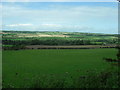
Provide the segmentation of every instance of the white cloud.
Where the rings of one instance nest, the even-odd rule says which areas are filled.
[[[58,24],[41,24],[42,26],[49,27],[62,27],[62,25]]]
[[[14,27],[25,26],[32,26],[34,24],[12,24],[8,25],[5,25],[9,27]]]
[[[48,21],[52,19],[54,22],[54,20],[59,21],[64,21],[66,19],[71,19],[69,20],[76,19],[86,19],[90,17],[92,18],[93,17],[99,17],[99,18],[103,17],[103,18],[107,16],[108,18],[112,16],[116,16],[118,12],[117,13],[117,9],[112,8],[108,7],[95,7],[97,8],[92,7],[82,6],[74,7],[70,7],[66,8],[63,6],[55,7],[57,6],[53,7],[55,9],[48,10],[50,9],[46,10],[35,10],[27,9],[22,7],[14,6],[16,7],[12,6],[3,6],[3,17],[8,18],[14,17],[15,18],[30,20],[30,19],[33,20],[31,19],[42,21]]]
[[[2,27],[8,29],[25,30],[58,30],[65,31],[63,30],[71,31],[75,31],[73,30],[79,31],[86,30],[90,30],[90,29],[94,31],[97,28],[102,29],[98,31],[105,32],[101,30],[108,30],[112,27],[113,29],[117,28],[116,22],[117,24],[117,18],[118,12],[117,8],[107,7],[102,6],[98,7],[82,6],[76,6],[72,7],[59,5],[60,6],[53,5],[49,8],[51,9],[30,9],[28,8],[15,5],[11,6],[12,5],[4,5],[3,8],[3,24],[6,26]]]

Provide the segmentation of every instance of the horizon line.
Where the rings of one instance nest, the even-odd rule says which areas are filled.
[[[28,31],[26,32],[65,32],[74,33],[74,32],[78,33],[76,32],[81,33],[88,33],[101,34],[120,34],[120,33],[106,33],[94,32],[86,32],[74,31],[51,31],[53,30],[49,31],[44,31],[46,30],[41,31],[35,30],[37,31],[27,30],[0,30],[1,32],[4,31],[16,31],[20,32],[20,31],[24,32]]]

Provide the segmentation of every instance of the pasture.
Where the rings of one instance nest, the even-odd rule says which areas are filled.
[[[103,60],[103,58],[116,58],[117,50],[118,49],[108,48],[100,48],[98,49],[65,49],[67,50],[62,49],[58,50],[52,49],[48,49],[30,50],[9,50],[3,51],[2,63],[3,69],[3,87],[16,87],[20,88],[24,86],[24,87],[28,87],[32,85],[35,81],[37,79],[41,77],[42,77],[42,80],[46,78],[48,79],[50,76],[54,76],[57,78],[55,79],[62,78],[67,75],[67,76],[71,76],[74,78],[83,75],[87,75],[87,72],[91,71],[95,71],[97,73],[103,71],[112,67],[111,65]],[[68,77],[68,81],[71,82],[70,80]]]

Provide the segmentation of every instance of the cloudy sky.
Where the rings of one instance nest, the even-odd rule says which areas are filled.
[[[1,6],[0,4],[0,8],[2,8],[2,29],[5,30],[20,30],[41,31],[55,31],[74,32],[83,32],[102,33],[117,33],[118,31],[118,10],[117,2],[3,2]]]
[[[117,2],[117,0],[0,0],[3,2]]]

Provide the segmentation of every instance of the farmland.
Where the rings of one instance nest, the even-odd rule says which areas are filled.
[[[95,45],[108,46],[115,47],[115,46],[118,42],[118,35],[116,34],[106,34],[92,33],[88,33],[72,32],[46,32],[48,31],[44,32],[30,31],[3,31],[2,33],[2,37],[3,49],[17,49],[15,48],[20,49],[25,49],[27,45],[28,46],[32,45],[49,46],[65,46],[65,47],[69,46],[74,47],[74,46],[91,45]]]
[[[31,85],[36,81],[33,81],[41,77],[44,77],[48,79],[49,79],[51,75],[54,76],[55,76],[55,80],[59,79],[60,77],[63,78],[64,76],[68,76],[67,80],[68,79],[70,79],[69,76],[71,76],[74,78],[80,76],[86,75],[87,73],[85,72],[90,71],[94,71],[98,73],[105,70],[110,68],[111,66],[111,65],[107,63],[102,59],[106,57],[112,58],[116,58],[117,49],[76,49],[78,50],[71,49],[73,50],[68,49],[64,50],[47,49],[45,50],[26,50],[14,51],[6,50],[8,51],[3,51],[3,87],[11,87],[20,88],[24,86],[25,87],[31,87]],[[44,81],[44,83],[49,83],[49,81]],[[43,78],[39,80],[43,80],[44,78]],[[70,81],[67,82],[71,83]],[[28,86],[25,86],[26,85]]]
[[[118,59],[117,58],[116,53],[117,55],[118,51],[116,48],[116,44],[118,44],[118,35],[116,34],[107,34],[91,33],[69,32],[53,32],[23,31],[3,31],[1,32],[2,38],[2,44],[3,50],[2,55],[3,77],[3,88],[81,88],[100,87],[105,88],[109,87],[114,88],[118,87],[118,78],[119,76],[117,71],[118,67],[112,65],[116,65],[117,64],[113,62],[107,63],[104,58]]]

